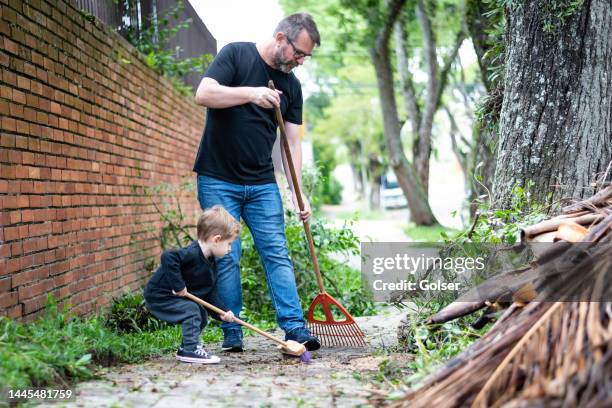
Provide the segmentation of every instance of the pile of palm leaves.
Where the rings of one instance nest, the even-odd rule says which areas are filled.
[[[483,407],[612,407],[612,185],[589,199],[564,208],[561,215],[523,230],[523,242],[551,242],[543,252],[538,253],[529,267],[509,275],[520,276],[512,302],[488,333],[426,380],[422,386],[394,402],[390,406]],[[495,298],[483,299],[482,304],[470,304],[454,303],[429,319],[433,322],[446,321],[495,303]]]

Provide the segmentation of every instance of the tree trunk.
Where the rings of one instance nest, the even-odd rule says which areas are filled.
[[[361,157],[361,146],[358,140],[354,143],[346,143],[349,150],[349,161],[350,165],[354,178],[354,188],[360,198],[365,198],[365,183],[362,163],[354,159]]]
[[[611,100],[612,96],[612,11],[609,0],[587,0],[574,11],[569,6],[540,0],[524,2],[508,11],[505,88],[500,121],[500,138],[494,184],[494,204],[501,209],[511,206],[512,189],[515,184],[526,186],[529,180],[533,182],[530,192],[535,201],[556,206],[561,198],[583,198],[592,195],[611,175],[603,176],[612,158],[611,130],[612,122]]]
[[[375,69],[381,102],[383,121],[384,137],[390,157],[391,166],[406,197],[410,211],[411,221],[418,225],[432,225],[437,223],[429,205],[426,193],[422,187],[420,181],[405,155],[400,137],[400,129],[394,92],[391,65],[388,50],[388,43],[383,44],[377,43],[377,46],[370,49],[371,58]]]
[[[438,223],[432,212],[428,202],[427,193],[423,188],[413,168],[406,158],[400,136],[400,126],[395,98],[391,61],[389,51],[389,39],[392,28],[406,0],[397,0],[389,4],[389,15],[379,31],[369,51],[375,70],[383,118],[383,126],[385,143],[390,156],[390,162],[399,184],[407,200],[410,211],[410,218],[416,225],[431,225]]]
[[[368,171],[369,175],[370,189],[369,204],[370,210],[375,210],[380,209],[380,196],[381,178],[385,171],[385,166],[381,158],[375,154],[371,153],[368,157]]]

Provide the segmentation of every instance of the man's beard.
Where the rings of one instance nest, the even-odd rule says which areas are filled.
[[[273,62],[275,66],[275,68],[285,73],[289,73],[294,68],[298,65],[293,59],[286,60],[282,58],[282,53],[280,50],[273,58]]]

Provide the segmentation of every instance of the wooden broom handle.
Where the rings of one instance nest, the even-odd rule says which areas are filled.
[[[293,163],[292,156],[285,130],[284,122],[279,106],[274,106],[277,121],[280,129],[281,137],[281,143],[284,149],[291,177],[294,191],[297,199],[300,212],[304,210],[305,206],[303,200],[295,168]],[[307,239],[310,253],[318,285],[321,293],[325,293],[323,282],[311,232],[308,220],[304,220],[303,224]],[[275,90],[274,82],[271,80],[267,83],[270,89]]]
[[[233,318],[235,322],[256,332],[281,345],[287,347],[287,343],[283,341],[274,336],[269,333],[262,330],[236,317]],[[195,296],[190,293],[186,293],[185,297],[215,312],[221,316],[223,316],[226,312],[219,308]]]

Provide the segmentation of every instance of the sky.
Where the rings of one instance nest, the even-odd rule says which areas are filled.
[[[188,0],[208,29],[217,41],[217,51],[229,42],[240,41],[258,42],[270,38],[278,22],[284,17],[284,13],[277,0]],[[311,93],[316,91],[318,88],[304,67],[299,67],[293,70],[302,84],[305,99]],[[465,41],[460,50],[462,62],[466,67],[475,62],[476,58],[470,41]],[[414,75],[417,80],[422,80],[426,74],[417,70]]]
[[[200,18],[217,41],[217,51],[230,42],[241,41],[258,42],[272,37],[275,28],[280,20],[284,17],[284,13],[277,0],[188,0],[198,14]],[[299,67],[292,70],[301,82],[305,98],[310,94],[309,90],[312,84],[305,68]]]
[[[247,41],[256,42],[271,37],[274,29],[283,16],[283,11],[276,0],[188,0],[211,33],[216,38],[218,51],[227,43],[235,41]]]

